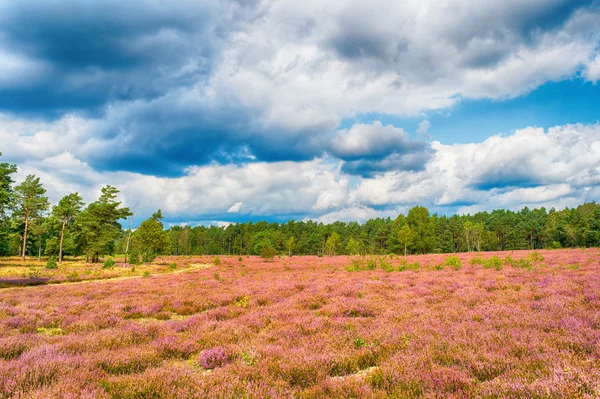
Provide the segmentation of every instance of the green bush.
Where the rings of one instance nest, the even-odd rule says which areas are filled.
[[[528,259],[532,262],[543,262],[544,260],[544,258],[539,252],[535,251],[529,255]]]
[[[58,267],[57,261],[55,256],[51,256],[47,259],[46,266],[44,266],[48,269],[57,269]]]
[[[383,258],[381,258],[380,261],[380,268],[387,272],[391,272],[395,270],[394,265],[390,262],[387,261]]]
[[[377,266],[376,261],[375,259],[367,259],[367,269],[370,270],[375,270]]]
[[[114,267],[115,263],[114,259],[112,258],[107,258],[104,262],[102,267],[105,268],[105,269]]]
[[[400,271],[413,270],[417,270],[420,268],[420,264],[416,262],[412,262],[414,263],[405,263],[400,265],[397,270]]]
[[[481,257],[477,256],[478,257],[474,257],[470,260],[470,264],[473,265],[483,265],[484,261]]]
[[[274,258],[276,254],[276,250],[271,246],[266,246],[261,249],[260,256],[264,259],[265,259],[269,260]]]
[[[142,255],[142,262],[145,263],[150,263],[154,261],[157,255],[151,252],[147,252]]]
[[[462,266],[461,260],[456,256],[448,256],[445,261],[445,265],[454,268],[455,270],[459,270]]]
[[[503,267],[503,262],[500,258],[496,256],[493,256],[483,261],[483,268],[488,269],[492,268],[497,270],[501,270]]]
[[[213,259],[213,263],[216,267],[217,266],[221,263],[221,261],[219,257],[214,257]]]
[[[174,262],[169,265],[171,267],[169,268],[173,270],[177,269],[177,264],[178,263]]]

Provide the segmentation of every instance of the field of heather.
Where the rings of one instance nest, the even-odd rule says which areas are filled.
[[[258,257],[182,258],[162,259],[166,263],[207,265],[177,273],[147,275],[135,278],[1,289],[0,294],[0,398],[321,398],[325,397],[392,398],[600,398],[600,250],[577,250],[420,256],[360,258],[338,257],[291,257],[266,261]]]

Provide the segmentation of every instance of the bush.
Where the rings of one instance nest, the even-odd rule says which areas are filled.
[[[142,256],[142,262],[145,263],[150,263],[154,261],[157,255],[151,252],[147,252],[149,253],[144,253]]]
[[[115,263],[114,259],[112,258],[107,258],[104,262],[102,267],[105,268],[105,269],[114,267]]]
[[[503,262],[500,258],[496,256],[493,256],[488,259],[486,259],[483,263],[483,267],[487,269],[488,269],[492,268],[497,270],[501,270],[503,266]]]
[[[381,269],[387,272],[392,272],[395,270],[394,265],[390,262],[387,261],[383,258],[381,258],[380,261],[380,265]]]
[[[213,262],[214,265],[217,266],[221,263],[221,261],[219,257],[214,257]]]
[[[271,246],[266,246],[262,248],[260,252],[260,256],[264,259],[265,259],[269,260],[274,258],[276,254],[276,250]]]
[[[544,258],[539,252],[535,251],[529,255],[528,259],[532,262],[543,262],[544,260]]]
[[[445,265],[454,268],[455,270],[459,270],[462,266],[462,264],[460,260],[457,256],[448,256],[445,261]]]
[[[174,270],[177,269],[177,264],[178,263],[174,262],[170,264],[170,269]]]
[[[47,259],[46,266],[44,266],[48,269],[57,269],[58,267],[57,261],[55,256],[51,256]]]
[[[220,347],[215,347],[217,348],[207,349],[200,353],[198,359],[201,366],[206,369],[211,370],[224,365],[229,361],[229,357],[226,353],[224,348]]]
[[[240,262],[244,261],[243,260],[241,256],[238,258],[239,263]]]
[[[400,265],[397,270],[400,271],[413,270],[417,270],[420,268],[420,264],[416,262],[412,262],[414,263],[405,263]]]
[[[375,259],[367,259],[367,269],[370,270],[375,270],[377,266]]]
[[[470,264],[473,265],[481,265],[485,262],[484,261],[481,257],[477,256],[478,257],[474,257],[470,260]]]

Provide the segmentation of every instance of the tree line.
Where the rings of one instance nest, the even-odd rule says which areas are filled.
[[[414,254],[575,247],[600,246],[600,205],[593,202],[562,210],[530,209],[526,207],[517,212],[506,210],[449,216],[432,214],[424,206],[416,206],[395,218],[375,218],[362,224],[355,222],[337,222],[325,224],[310,220],[280,223],[258,222],[237,223],[226,226],[174,226],[165,230],[163,223],[163,214],[159,210],[133,230],[132,225],[133,212],[117,200],[118,189],[111,186],[104,186],[97,200],[86,205],[79,193],[70,193],[51,207],[40,178],[31,174],[18,184],[12,179],[18,166],[0,162],[0,255],[43,256],[55,257],[61,263],[64,255],[85,257],[87,261],[96,262],[102,257],[117,253],[126,255],[131,263],[152,261],[157,255],[253,255],[272,256],[276,254],[297,255]]]

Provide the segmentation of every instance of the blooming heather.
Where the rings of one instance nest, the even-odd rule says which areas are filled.
[[[347,257],[292,257],[266,261],[257,257],[222,257],[219,264],[185,273],[159,275],[148,278],[0,289],[0,398],[280,398],[284,397],[429,398],[600,398],[600,253],[599,249],[530,252],[459,254],[450,261],[463,267],[448,267],[447,255],[374,258],[377,268],[352,267],[354,260]],[[186,259],[187,263],[212,264],[211,257]],[[492,256],[494,264],[503,266],[484,267]]]

